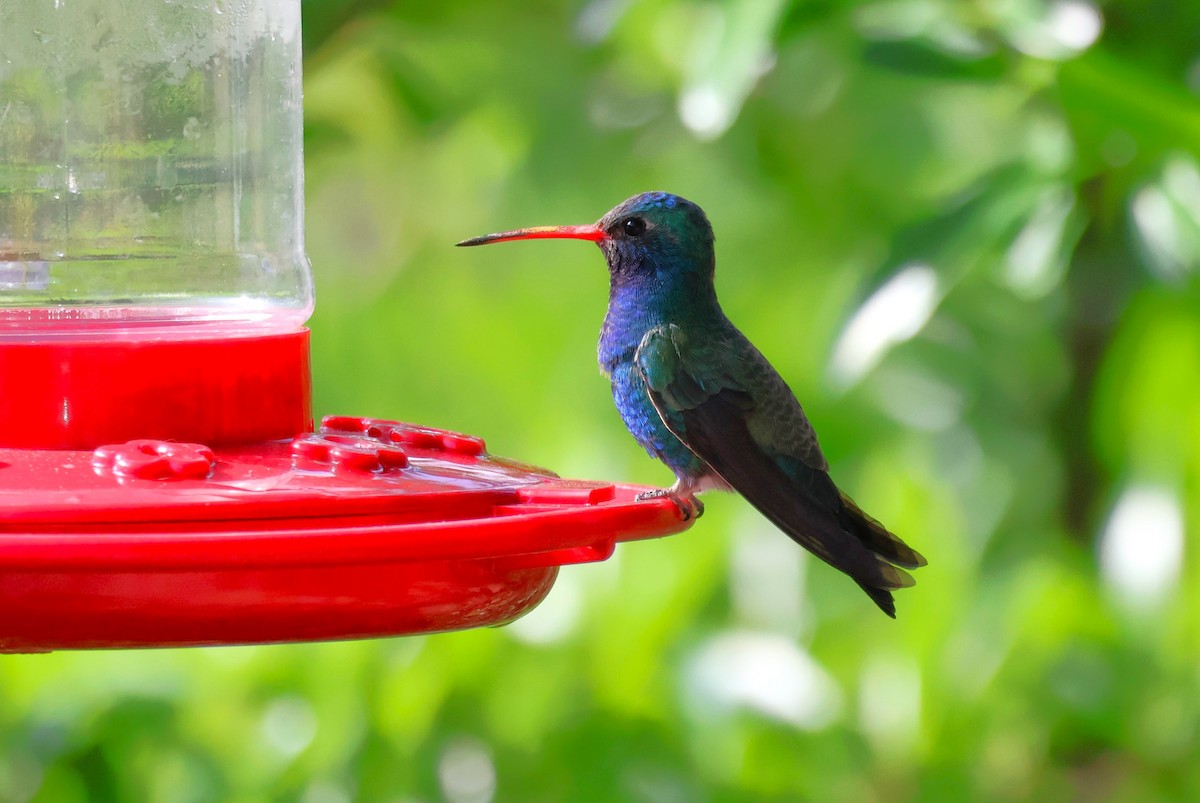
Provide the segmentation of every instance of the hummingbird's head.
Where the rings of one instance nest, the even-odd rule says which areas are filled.
[[[713,232],[705,213],[699,206],[681,197],[663,192],[648,192],[633,196],[612,209],[593,225],[536,227],[482,236],[459,242],[460,247],[521,239],[561,238],[584,239],[596,242],[604,252],[614,281],[636,280],[640,278],[662,280],[699,278],[711,281],[714,267]]]
[[[631,197],[608,212],[595,226],[606,235],[598,242],[605,254],[614,279],[683,274],[693,274],[711,279],[714,261],[713,250],[714,235],[706,215],[699,206],[681,197],[663,192],[648,192]]]

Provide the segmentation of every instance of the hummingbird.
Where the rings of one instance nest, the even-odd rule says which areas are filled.
[[[610,279],[609,299],[597,350],[601,371],[610,379],[614,401],[624,423],[637,442],[676,474],[672,487],[651,491],[638,498],[669,497],[687,519],[704,512],[697,493],[712,489],[736,491],[784,533],[825,562],[851,577],[887,615],[896,618],[892,590],[913,585],[909,570],[926,565],[926,559],[868,515],[834,484],[813,428],[796,397],[772,365],[725,315],[714,291],[714,233],[705,212],[693,202],[666,192],[644,192],[625,200],[591,225],[534,227],[480,236],[459,242],[460,247],[508,241],[559,238],[595,241],[606,258]]]

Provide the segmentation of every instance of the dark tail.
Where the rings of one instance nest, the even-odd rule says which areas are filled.
[[[841,520],[846,529],[854,535],[869,549],[888,562],[907,569],[917,569],[927,565],[926,559],[906,544],[877,521],[862,511],[848,495],[839,491],[843,507]]]
[[[924,566],[925,560],[861,510],[836,487],[824,466],[815,466],[798,457],[790,457],[762,447],[749,430],[746,411],[747,393],[725,389],[703,401],[676,412],[682,421],[683,429],[671,431],[784,533],[825,562],[853,578],[887,615],[896,616],[891,590],[913,585],[913,578],[903,569]],[[669,428],[673,418],[662,413],[664,402],[650,389],[651,398]]]
[[[895,604],[890,589],[912,586],[914,582],[911,576],[901,569],[916,569],[926,565],[926,559],[873,518],[863,512],[849,496],[839,490],[839,494],[843,507],[839,518],[844,528],[880,559],[881,568],[888,581],[886,587],[872,585],[859,581],[860,585],[881,610],[895,619]]]

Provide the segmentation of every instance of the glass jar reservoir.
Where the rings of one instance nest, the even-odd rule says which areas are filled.
[[[0,340],[127,335],[202,337],[295,330],[309,318],[313,302],[311,276],[304,248],[300,10],[298,0],[9,0],[0,5],[0,297]]]

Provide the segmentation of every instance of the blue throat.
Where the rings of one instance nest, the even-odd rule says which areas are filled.
[[[710,285],[707,293],[653,275],[616,278],[611,285],[609,303],[598,347],[600,369],[611,378],[614,401],[624,423],[636,440],[652,456],[661,460],[678,476],[700,477],[708,467],[680,441],[662,421],[650,400],[634,361],[637,348],[648,330],[671,322],[684,328],[720,326],[725,319],[718,306]]]

